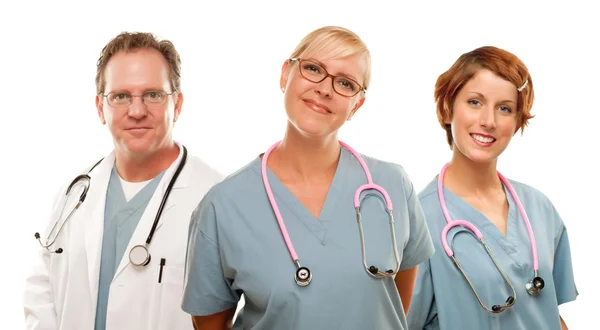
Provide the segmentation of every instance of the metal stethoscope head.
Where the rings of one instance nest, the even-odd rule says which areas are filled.
[[[530,295],[538,295],[545,286],[545,282],[542,278],[538,276],[538,274],[537,270],[535,271],[534,272],[534,278],[526,283],[526,287],[527,291]]]
[[[39,232],[35,232],[35,237],[38,241],[41,247],[45,248],[51,253],[55,253],[59,254],[63,252],[62,247],[54,250],[49,248],[55,244],[57,238],[62,230],[64,226],[71,217],[76,210],[82,205],[85,200],[90,186],[91,180],[89,173],[99,162],[90,169],[87,174],[82,174],[78,176],[71,182],[66,191],[63,206],[60,214],[57,220],[54,224],[49,233],[46,239],[46,244],[42,243]],[[75,185],[80,182],[83,183],[84,186],[79,198],[78,202],[65,219],[60,225],[57,230],[57,227],[64,212],[65,207],[67,202],[67,197]],[[56,229],[57,232],[53,239],[51,239],[52,234]]]
[[[295,262],[297,269],[295,273],[295,280],[298,285],[303,287],[309,285],[312,280],[312,272],[306,267],[302,267],[297,259]]]

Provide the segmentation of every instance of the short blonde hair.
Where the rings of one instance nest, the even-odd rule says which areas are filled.
[[[356,54],[363,54],[366,62],[366,69],[364,75],[364,80],[362,84],[365,90],[368,89],[371,76],[371,58],[370,53],[365,43],[353,32],[345,28],[337,26],[326,26],[311,32],[302,39],[291,54],[290,58],[300,58],[314,56],[317,54],[331,59],[340,58]]]

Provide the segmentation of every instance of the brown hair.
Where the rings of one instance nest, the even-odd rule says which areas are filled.
[[[105,70],[108,63],[112,56],[121,51],[128,52],[140,49],[147,49],[145,48],[155,49],[163,55],[168,64],[170,72],[169,75],[172,92],[180,91],[181,83],[181,60],[179,55],[172,42],[168,40],[159,40],[153,33],[136,32],[132,33],[128,32],[122,32],[108,43],[102,50],[97,63],[96,84],[96,92],[98,96],[104,94],[105,82]]]
[[[529,120],[534,117],[530,112],[534,98],[534,92],[532,79],[525,64],[515,55],[505,50],[491,46],[485,46],[464,54],[459,57],[452,67],[438,77],[435,86],[434,97],[436,104],[438,121],[446,131],[447,141],[451,148],[454,146],[450,124],[445,123],[448,119],[452,118],[454,101],[461,89],[475,74],[479,69],[487,69],[504,79],[514,84],[518,88],[517,113],[517,127],[523,131]]]

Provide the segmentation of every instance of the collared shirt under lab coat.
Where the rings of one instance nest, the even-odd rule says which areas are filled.
[[[190,316],[180,309],[181,304],[186,246],[189,222],[192,213],[205,193],[216,183],[222,180],[222,176],[199,159],[190,155],[169,196],[149,248],[152,258],[146,267],[137,267],[129,264],[128,253],[134,245],[145,243],[163,195],[182,157],[182,152],[179,157],[165,172],[134,233],[117,268],[111,286],[107,310],[106,329],[150,330],[175,329],[193,329]],[[32,273],[26,280],[24,306],[27,330],[72,330],[93,329],[96,310],[106,192],[115,158],[114,152],[109,155],[90,173],[91,183],[86,200],[65,225],[52,248],[63,248],[63,254],[52,254],[41,248],[39,259]],[[63,208],[64,187],[55,202],[47,230],[42,235],[43,240]],[[167,259],[162,271],[162,282],[158,283],[161,257]],[[75,200],[81,192],[81,186],[76,186],[69,200]],[[63,219],[73,204],[68,203]]]

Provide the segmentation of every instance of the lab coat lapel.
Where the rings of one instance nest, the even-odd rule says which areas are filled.
[[[136,267],[129,264],[129,253],[134,246],[145,244],[153,224],[161,202],[169,184],[178,166],[182,160],[183,149],[181,150],[180,155],[167,170],[163,176],[148,204],[132,236],[115,273],[114,280],[128,267]],[[174,196],[174,190],[185,188],[188,184],[190,172],[189,166],[184,166],[178,178],[174,184],[170,195],[166,202],[154,233],[154,237],[162,225],[168,210],[176,205],[176,199]],[[148,248],[152,257],[153,246],[157,244],[153,238]]]
[[[110,177],[110,174],[114,164],[115,157],[113,152],[106,157],[90,174],[91,180],[87,198],[82,205],[82,215],[81,220],[87,222],[84,227],[85,235],[85,246],[88,270],[88,278],[92,301],[92,305],[95,311],[97,302],[98,286],[103,230],[106,193]]]

